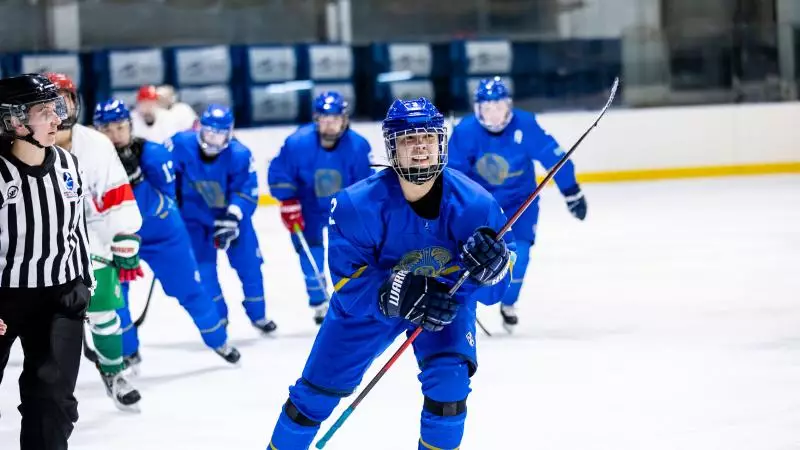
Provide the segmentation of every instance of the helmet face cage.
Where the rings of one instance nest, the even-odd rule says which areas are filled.
[[[203,152],[208,156],[216,156],[228,147],[232,138],[233,129],[231,128],[222,129],[215,127],[202,125],[197,134],[198,142]]]
[[[320,138],[324,141],[333,142],[337,141],[346,131],[349,125],[348,117],[346,113],[336,114],[324,114],[316,113],[314,118]],[[323,132],[323,128],[322,123],[330,120],[334,118],[341,118],[342,121],[340,126],[336,131],[328,133]]]
[[[419,185],[436,178],[444,169],[447,163],[448,156],[447,147],[447,133],[445,127],[420,127],[392,132],[383,133],[389,161],[397,174],[407,181]]]
[[[66,103],[61,96],[51,99],[47,99],[18,104],[6,104],[0,105],[0,114],[2,117],[3,128],[6,132],[14,134],[15,132],[14,119],[31,131],[30,127],[44,123],[49,123],[52,119],[53,114],[63,121],[68,118],[68,109]],[[35,120],[32,123],[30,110],[40,104],[47,104],[52,102],[55,106],[52,112],[47,112],[43,120]]]
[[[474,113],[480,124],[489,131],[495,133],[502,132],[509,124],[513,117],[512,100],[508,97],[502,99],[477,102],[474,105]],[[488,117],[484,115],[483,105],[489,106],[491,108],[497,110],[504,106],[506,110],[502,117]]]

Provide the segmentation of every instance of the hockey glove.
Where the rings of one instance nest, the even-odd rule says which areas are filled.
[[[140,165],[141,144],[134,140],[132,144],[126,147],[117,150],[119,158],[125,169],[131,186],[135,186],[145,178]]]
[[[576,185],[561,192],[565,198],[570,213],[579,220],[584,220],[587,213],[587,203],[579,185]]]
[[[464,266],[469,272],[472,279],[480,285],[491,285],[495,284],[504,277],[509,269],[510,254],[504,240],[497,240],[495,231],[488,227],[479,227],[462,247],[460,258]]]
[[[305,228],[305,225],[300,202],[296,199],[291,199],[281,202],[280,210],[281,218],[285,227],[291,232],[295,232],[295,225],[297,225],[302,232]]]
[[[399,317],[410,321],[428,331],[439,331],[452,322],[456,316],[459,304],[449,295],[447,286],[433,278],[414,274],[407,271],[398,271],[389,277],[379,290],[379,306],[382,313],[389,318]]]
[[[112,241],[111,248],[114,264],[117,269],[120,282],[127,282],[134,281],[135,279],[144,277],[144,273],[140,265],[139,251],[140,247],[140,236],[133,234],[119,234],[114,237]]]
[[[235,205],[230,205],[222,218],[215,220],[214,225],[215,229],[213,239],[215,248],[223,250],[227,250],[233,241],[239,237],[239,224],[243,216],[240,208]]]

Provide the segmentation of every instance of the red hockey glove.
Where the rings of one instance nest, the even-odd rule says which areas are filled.
[[[299,226],[300,230],[304,230],[305,225],[302,213],[302,208],[298,199],[289,199],[281,203],[280,208],[281,218],[286,228],[291,232],[295,232],[295,225]]]
[[[113,256],[114,264],[118,269],[118,273],[120,282],[129,282],[144,277],[144,272],[140,265],[139,255],[140,239],[138,235],[121,234],[114,237],[111,245],[111,249]]]

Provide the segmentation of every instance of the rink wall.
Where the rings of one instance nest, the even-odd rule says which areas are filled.
[[[785,103],[639,109],[621,109],[609,111],[600,124],[584,142],[574,157],[580,182],[604,182],[779,173],[800,173],[800,102]],[[267,194],[266,171],[270,160],[276,156],[284,140],[297,127],[291,126],[268,127],[236,130],[237,137],[254,151],[263,204],[271,204],[275,201]],[[566,113],[544,113],[538,116],[542,126],[558,139],[563,147],[568,148],[594,119],[596,112],[570,112]],[[378,122],[352,123],[352,128],[366,137],[371,144],[376,161],[383,159],[383,140]]]

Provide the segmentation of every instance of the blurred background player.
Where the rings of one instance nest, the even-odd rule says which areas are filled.
[[[172,121],[176,128],[175,133],[191,129],[195,129],[198,124],[198,116],[194,109],[189,104],[178,101],[177,95],[173,86],[169,85],[161,85],[156,89],[158,100],[160,107],[169,112],[172,116]]]
[[[134,136],[149,141],[160,143],[164,142],[179,130],[174,122],[173,115],[159,104],[159,97],[155,86],[151,85],[145,85],[139,88],[136,99],[136,105],[131,114],[131,118]]]
[[[317,324],[321,324],[327,310],[327,280],[324,274],[323,230],[328,224],[331,198],[342,189],[372,174],[370,163],[370,146],[364,137],[349,128],[348,104],[338,92],[324,92],[314,100],[314,123],[302,126],[287,138],[278,155],[269,165],[268,180],[271,194],[281,202],[280,210],[283,223],[292,235],[292,241],[299,256],[309,298],[309,304],[314,310],[314,319]],[[301,233],[306,240],[319,272],[319,279],[298,238]]]
[[[59,125],[55,143],[75,155],[81,163],[88,192],[92,200],[84,203],[88,230],[93,270],[97,285],[88,308],[87,317],[97,357],[97,367],[104,382],[108,394],[120,410],[134,409],[142,396],[123,375],[122,332],[117,309],[124,307],[120,282],[132,281],[144,275],[139,260],[140,238],[136,234],[143,222],[126,173],[110,140],[101,133],[77,123],[81,105],[74,82],[64,74],[47,72],[46,77],[56,85],[67,106],[69,116]]]
[[[488,192],[459,172],[447,168],[447,136],[443,117],[429,100],[422,98],[410,101],[395,100],[382,125],[388,156],[394,170],[385,170],[338,193],[332,201],[330,221],[330,270],[336,287],[331,306],[317,336],[301,377],[292,388],[271,437],[270,449],[292,450],[308,448],[321,425],[341,399],[355,390],[372,361],[402,333],[421,326],[425,329],[412,345],[421,371],[419,377],[424,398],[418,449],[454,449],[460,446],[466,417],[466,402],[470,389],[470,378],[477,369],[475,338],[475,297],[490,303],[498,302],[510,283],[509,267],[511,254],[504,241],[493,238],[507,220],[497,202]],[[470,271],[470,278],[453,298],[447,291],[462,272],[462,267]]]
[[[257,175],[250,150],[233,137],[234,117],[230,108],[211,104],[201,116],[199,130],[182,132],[173,136],[170,143],[175,166],[177,197],[179,207],[190,236],[204,286],[215,302],[223,322],[227,325],[228,309],[220,285],[217,272],[217,250],[226,250],[230,265],[237,271],[245,295],[242,303],[251,324],[265,334],[276,330],[276,324],[266,316],[262,267],[263,260],[252,220],[258,201]]]
[[[515,211],[537,187],[533,160],[539,161],[548,170],[557,163],[564,153],[557,141],[540,127],[534,114],[513,108],[509,90],[499,77],[480,81],[474,95],[474,115],[466,116],[455,128],[449,140],[450,167],[462,171],[492,193],[506,212]],[[505,327],[510,333],[518,323],[515,305],[518,299],[530,257],[530,250],[535,240],[539,209],[538,197],[513,226],[517,257],[512,275],[512,284],[502,301],[501,312]],[[568,209],[577,218],[583,221],[587,212],[587,203],[576,179],[574,164],[569,160],[554,177],[556,184],[566,200]]]
[[[191,246],[191,241],[173,199],[175,195],[175,176],[170,152],[164,145],[131,136],[131,113],[121,101],[113,99],[97,105],[94,115],[94,126],[111,139],[124,166],[144,220],[139,234],[142,240],[140,254],[153,271],[167,295],[177,298],[181,305],[191,316],[205,343],[228,362],[235,363],[240,359],[239,351],[227,343],[227,333],[221,318],[210,297],[200,281],[199,270]],[[131,320],[128,306],[128,284],[123,285],[126,306],[118,311],[122,320],[124,353],[131,365],[136,366],[141,361],[137,331]]]

